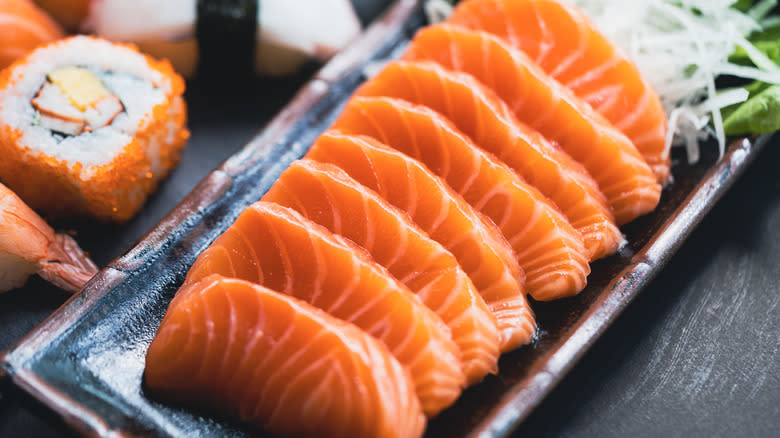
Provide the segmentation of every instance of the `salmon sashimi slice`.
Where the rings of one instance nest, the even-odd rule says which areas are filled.
[[[437,25],[424,28],[417,33],[403,59],[411,60],[431,60],[449,69],[469,73],[492,90],[508,104],[518,119],[558,144],[571,156],[584,165],[607,198],[618,224],[626,223],[653,210],[660,200],[661,187],[652,171],[630,140],[596,112],[547,74],[523,53],[496,37],[485,32],[469,30],[450,25]],[[611,251],[615,251],[621,239],[619,232],[611,236]]]
[[[470,137],[477,146],[490,153],[506,164],[547,197],[561,210],[575,229],[580,230],[587,248],[596,248],[600,245],[589,240],[600,238],[605,232],[586,232],[591,229],[607,230],[615,227],[611,211],[596,183],[580,163],[547,141],[542,135],[516,120],[507,105],[491,91],[468,74],[450,71],[430,61],[398,61],[389,64],[373,78],[362,85],[355,94],[359,96],[384,96],[393,97],[426,106],[446,117],[463,133]],[[547,299],[574,294],[585,286],[585,281],[573,283],[568,287],[551,294]],[[540,298],[529,289],[534,298]]]
[[[477,147],[442,116],[429,108],[397,99],[382,97],[356,97],[349,102],[334,127],[370,136],[422,162],[434,173],[440,176],[458,193],[477,210],[492,220],[500,229],[515,251],[519,263],[526,275],[526,287],[540,298],[564,289],[576,292],[570,285],[585,283],[589,272],[588,255],[580,235],[542,193],[523,181],[508,168]]]
[[[189,404],[195,403],[282,436],[318,437],[325,436],[421,437],[426,423],[409,374],[383,344],[353,325],[333,317],[307,303],[247,281],[212,275],[179,291],[166,314],[146,356],[145,382],[152,391],[166,398]]]
[[[430,416],[440,410],[444,400],[450,401],[457,397],[465,383],[458,347],[453,341],[450,329],[405,286],[397,281],[386,269],[379,265],[362,249],[302,216],[293,210],[273,203],[261,201],[249,206],[228,229],[198,258],[188,274],[185,284],[192,284],[214,274],[251,281],[310,303],[336,317],[355,324],[384,343],[401,363],[410,370],[424,412]]]
[[[362,85],[355,93],[359,96],[383,96],[399,98],[410,102],[427,106],[447,118],[479,147],[496,156],[556,204],[575,228],[581,231],[587,248],[608,246],[610,242],[600,242],[601,237],[615,228],[614,217],[603,193],[584,167],[563,151],[546,140],[541,134],[517,120],[507,105],[491,90],[477,81],[472,75],[448,70],[435,63],[427,61],[399,61],[390,63],[377,75]],[[600,232],[585,232],[592,228],[596,228]]]
[[[355,97],[349,101],[333,127],[353,134],[370,136],[419,161],[444,180],[473,207],[496,223],[515,250],[519,262],[526,274],[527,284],[539,291],[568,275],[555,273],[573,271],[587,275],[588,268],[580,236],[543,195],[520,179],[514,172],[477,147],[442,116],[429,108],[398,99],[383,97]],[[523,294],[486,297],[489,306],[496,316],[502,335],[502,351],[507,351],[529,342],[535,332],[534,317]]]
[[[335,130],[330,130],[321,135],[307,154],[308,158],[337,165],[357,181],[376,192],[392,205],[407,213],[417,226],[454,255],[461,267],[468,275],[485,301],[489,306],[498,300],[523,294],[524,275],[509,244],[495,225],[478,213],[445,183],[417,161],[369,137],[348,135]]]
[[[460,350],[464,373],[468,383],[476,382],[496,368],[499,353],[499,335],[496,320],[468,277],[451,254],[412,222],[406,214],[389,204],[377,194],[356,181],[335,165],[305,159],[292,162],[262,199],[294,209],[309,219],[350,240],[368,251],[375,260],[409,288],[413,292],[448,325]],[[441,400],[442,407],[449,405],[453,400]]]
[[[459,3],[447,21],[452,24],[486,31],[507,40],[513,45],[523,51],[545,71],[586,102],[628,136],[653,170],[659,183],[664,184],[669,180],[670,163],[669,152],[665,147],[666,117],[660,99],[651,86],[642,76],[635,64],[600,32],[592,21],[575,6],[552,0],[466,0]]]

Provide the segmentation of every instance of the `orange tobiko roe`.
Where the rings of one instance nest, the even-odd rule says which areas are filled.
[[[0,121],[0,174],[0,180],[14,191],[31,207],[52,217],[93,217],[102,221],[122,223],[132,218],[161,181],[179,161],[180,155],[190,134],[187,128],[187,115],[186,104],[182,96],[186,84],[167,60],[158,61],[144,54],[148,67],[161,73],[170,86],[164,102],[153,107],[140,123],[133,138],[111,162],[85,169],[80,162],[69,163],[20,144],[23,131],[12,128]],[[22,77],[13,75],[15,70],[27,64],[25,56],[0,73],[0,89],[12,88]],[[112,45],[139,52],[134,45],[112,43]],[[52,44],[66,44],[69,38]]]

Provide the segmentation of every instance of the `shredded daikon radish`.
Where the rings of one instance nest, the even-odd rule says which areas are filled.
[[[746,14],[732,7],[736,0],[561,0],[575,5],[593,19],[601,32],[627,52],[659,95],[668,117],[669,133],[666,139],[666,148],[676,145],[685,146],[689,162],[694,163],[700,158],[699,142],[714,136],[718,143],[720,154],[724,153],[726,144],[721,109],[727,106],[745,101],[749,95],[745,89],[729,91],[724,95],[716,91],[715,80],[720,74],[780,85],[780,69],[745,38],[753,32],[777,23],[779,17],[766,17],[779,0],[760,0]],[[431,22],[441,22],[451,11],[451,0],[426,0],[424,4],[426,13]],[[740,65],[729,62],[729,56],[740,46],[756,67]]]
[[[762,28],[769,28],[773,27],[780,26],[780,17],[776,16],[773,16],[762,19],[760,22]]]
[[[740,37],[737,41],[737,45],[743,49],[744,49],[751,61],[760,69],[769,72],[780,72],[780,68],[771,60],[748,41],[744,37]]]
[[[743,88],[737,88],[720,93],[712,99],[709,99],[698,105],[695,108],[697,112],[701,110],[708,112],[714,111],[716,109],[723,108],[738,103],[744,102],[749,97],[749,92]]]
[[[755,20],[759,21],[769,14],[773,8],[777,5],[777,0],[761,0],[749,11],[749,15]]]
[[[777,0],[762,0],[745,14],[731,7],[735,0],[564,0],[577,6],[593,19],[601,31],[626,51],[658,93],[669,118],[669,133],[666,146],[683,145],[687,149],[689,162],[696,162],[700,156],[699,141],[713,135],[718,141],[720,152],[724,152],[726,140],[720,111],[723,107],[746,100],[749,94],[744,90],[736,90],[722,95],[715,88],[715,78],[722,74],[780,84],[780,69],[745,38],[752,32],[761,29],[760,21],[772,20],[765,15],[777,4]],[[728,59],[737,47],[742,47],[756,67],[731,64]]]

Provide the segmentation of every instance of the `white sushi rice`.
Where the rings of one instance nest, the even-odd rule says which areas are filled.
[[[95,171],[96,167],[110,163],[133,138],[138,129],[146,126],[152,119],[151,110],[157,105],[163,103],[172,86],[164,75],[149,67],[144,56],[129,49],[115,46],[108,42],[84,37],[75,37],[66,42],[37,50],[29,57],[26,65],[15,69],[11,81],[16,85],[0,92],[0,119],[5,125],[24,132],[19,145],[29,147],[32,153],[41,152],[69,165],[80,163],[83,167],[81,177],[87,180]],[[47,74],[59,67],[76,66],[86,67],[101,80],[108,90],[118,97],[124,106],[124,111],[117,116],[110,125],[76,136],[62,138],[54,135],[50,130],[36,125],[36,112],[30,102],[47,79]]]
[[[6,291],[20,287],[25,283],[28,277],[37,271],[37,266],[33,263],[29,262],[14,254],[0,251],[0,292]]]

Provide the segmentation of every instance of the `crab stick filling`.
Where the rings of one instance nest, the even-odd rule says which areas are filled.
[[[47,75],[47,80],[40,89],[36,97],[30,101],[36,110],[37,124],[54,132],[66,135],[75,136],[109,125],[124,109],[123,105],[119,98],[109,91],[95,73],[83,67],[70,66],[56,69]]]

